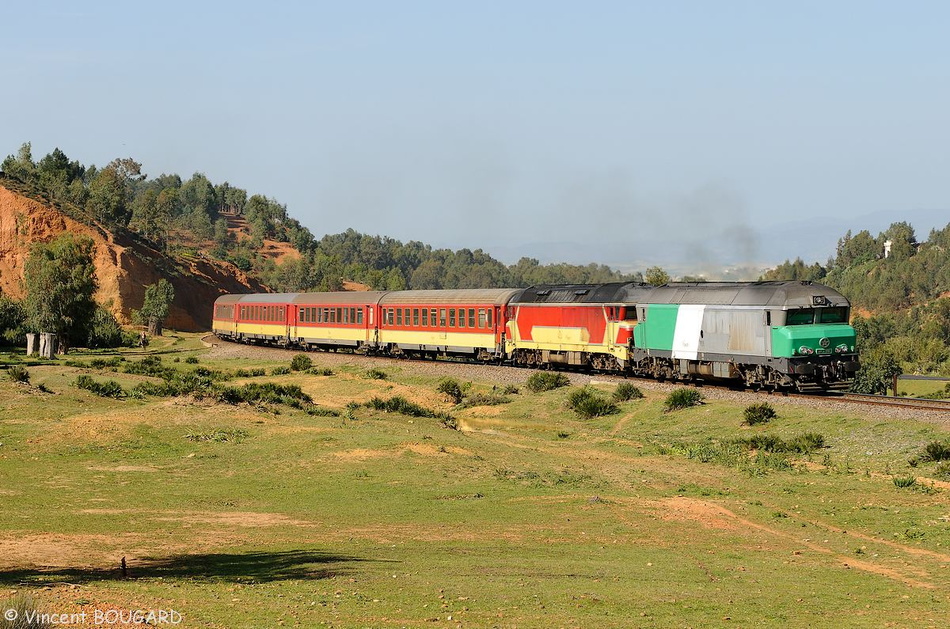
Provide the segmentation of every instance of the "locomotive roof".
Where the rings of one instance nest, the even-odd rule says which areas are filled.
[[[482,304],[503,305],[507,304],[510,298],[520,290],[518,289],[457,289],[455,290],[417,290],[397,291],[386,293],[380,300],[380,305],[422,304],[428,305],[441,304]]]
[[[538,285],[523,289],[511,299],[511,304],[530,303],[624,303],[635,300],[627,298],[631,291],[644,287],[653,288],[649,285],[625,282],[616,282],[603,284]]]
[[[837,291],[829,287],[807,281],[768,281],[766,282],[738,282],[672,283],[650,289],[648,294],[635,301],[642,303],[715,305],[797,307],[830,306],[850,306],[848,300]]]

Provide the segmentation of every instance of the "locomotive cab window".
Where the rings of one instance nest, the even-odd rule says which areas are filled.
[[[819,321],[822,323],[847,323],[848,319],[848,307],[829,307],[827,308],[818,309]]]
[[[786,316],[786,326],[799,325],[808,325],[814,323],[815,315],[814,309],[808,308],[807,309],[789,310]]]

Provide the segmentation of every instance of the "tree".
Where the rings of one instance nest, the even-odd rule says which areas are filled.
[[[650,284],[656,286],[661,286],[668,283],[671,279],[669,274],[661,267],[658,266],[654,266],[647,269],[645,273],[645,281]]]
[[[31,144],[28,142],[21,145],[16,157],[9,155],[0,165],[0,169],[8,175],[25,182],[31,182],[35,175],[36,167],[32,159]]]
[[[886,393],[888,387],[892,384],[894,376],[899,375],[902,370],[897,360],[886,347],[877,347],[861,355],[861,366],[856,376],[851,390],[857,393],[876,394]]]
[[[96,219],[108,225],[127,226],[132,215],[132,201],[135,184],[143,180],[145,176],[141,174],[141,164],[129,158],[112,160],[103,170],[97,172],[95,178],[91,181],[88,208]]]
[[[24,265],[24,281],[26,296],[24,303],[28,327],[35,332],[48,332],[57,333],[65,347],[85,343],[96,307],[93,295],[97,287],[93,258],[94,242],[89,238],[65,233],[49,243],[35,243]]]
[[[174,287],[164,278],[146,288],[143,306],[138,315],[148,327],[149,334],[155,336],[161,336],[164,322],[169,313],[171,303],[174,299]]]

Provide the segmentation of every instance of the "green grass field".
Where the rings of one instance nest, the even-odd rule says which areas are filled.
[[[770,423],[743,426],[743,405],[712,399],[697,407],[664,413],[665,393],[644,389],[645,398],[620,403],[620,413],[583,421],[565,406],[570,387],[534,394],[523,388],[505,404],[458,409],[437,391],[438,379],[414,375],[411,362],[374,380],[357,359],[332,375],[289,374],[237,378],[225,383],[268,382],[299,385],[321,407],[340,413],[324,417],[275,403],[234,405],[195,396],[107,399],[71,385],[81,373],[129,387],[155,377],[53,363],[29,367],[31,385],[0,380],[0,587],[6,597],[29,595],[47,612],[68,613],[98,609],[175,609],[186,627],[659,627],[754,626],[819,627],[944,626],[950,619],[950,490],[946,466],[932,462],[909,463],[930,442],[948,440],[947,427],[937,422],[874,419],[781,404]],[[152,345],[166,367],[230,370],[290,365],[291,352],[283,363],[212,359],[195,337],[181,336]],[[729,449],[734,440],[772,434],[790,441],[804,433],[820,433],[826,446],[806,454]],[[450,413],[460,430],[446,429],[444,420],[377,411],[356,404],[397,395],[428,409]],[[473,382],[468,392],[491,393],[493,382]],[[74,365],[92,359],[91,354],[69,356]]]

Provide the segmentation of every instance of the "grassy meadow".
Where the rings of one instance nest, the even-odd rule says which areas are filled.
[[[315,353],[311,370],[289,371],[291,352],[281,361],[218,357],[194,335],[159,338],[148,350],[162,369],[205,374],[204,389],[178,396],[158,391],[171,372],[127,368],[144,356],[82,353],[28,366],[29,384],[0,376],[0,600],[29,596],[44,612],[71,613],[94,610],[173,609],[181,614],[183,627],[820,627],[945,626],[950,617],[950,464],[926,460],[926,446],[948,441],[948,423],[872,417],[773,400],[777,418],[751,426],[744,423],[745,405],[709,395],[702,405],[666,411],[667,390],[643,387],[644,398],[616,402],[616,413],[586,419],[567,406],[577,386],[535,393],[522,385],[508,393],[491,381],[460,382],[464,400],[457,405],[438,378],[418,375],[411,362],[375,371],[358,357],[328,372]],[[249,383],[297,386],[313,403],[286,391],[247,402]],[[75,385],[80,376],[119,383],[120,397],[106,397]],[[617,385],[593,384],[593,397],[610,397]],[[397,410],[379,410],[371,403],[402,398]]]

